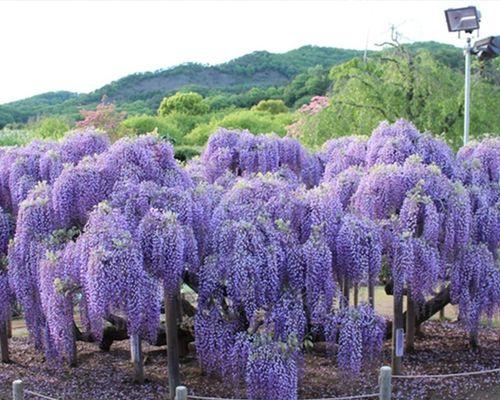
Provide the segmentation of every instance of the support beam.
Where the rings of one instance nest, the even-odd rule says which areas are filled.
[[[398,354],[398,350],[403,347],[400,341],[402,336],[398,336],[398,331],[404,329],[403,308],[403,295],[396,296],[396,294],[393,298],[393,315],[392,338],[392,362],[391,364],[393,373],[397,375],[401,373],[402,355]]]
[[[373,283],[369,283],[368,288],[368,301],[369,303],[374,310],[375,307],[375,288]]]
[[[170,399],[174,400],[176,387],[180,386],[179,358],[178,349],[177,326],[177,309],[175,299],[175,295],[168,295],[166,292],[165,297],[165,315],[167,348],[168,364],[168,374]]]
[[[143,359],[141,341],[139,334],[135,334],[130,337],[131,360],[133,364],[134,370],[134,381],[142,384],[144,381],[144,376]]]
[[[345,305],[345,307],[349,307],[350,301],[350,282],[348,278],[344,278],[343,285],[343,293]]]
[[[406,332],[405,349],[406,353],[411,353],[414,351],[415,329],[416,316],[415,313],[416,309],[416,305],[414,301],[411,293],[411,289],[408,289],[407,298],[406,324]]]
[[[2,363],[9,363],[10,361],[9,353],[8,340],[8,326],[7,321],[0,321],[0,359]]]

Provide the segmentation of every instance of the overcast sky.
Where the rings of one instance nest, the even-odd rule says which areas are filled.
[[[89,92],[130,73],[159,69],[190,61],[213,64],[220,63],[256,50],[284,52],[307,44],[358,49],[376,49],[375,43],[388,39],[390,25],[395,24],[406,41],[434,40],[462,46],[463,41],[447,31],[443,10],[452,7],[476,5],[482,13],[481,36],[499,34],[500,1],[266,1],[61,1],[0,1],[0,104],[48,91],[62,90]]]

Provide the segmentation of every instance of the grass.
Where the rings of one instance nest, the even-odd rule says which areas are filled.
[[[377,286],[375,289],[375,309],[377,313],[392,319],[393,307],[393,296],[386,294],[383,286]],[[445,307],[444,312],[445,318],[452,321],[456,320],[458,316],[458,306],[449,304]],[[368,302],[368,295],[366,286],[359,289],[359,302]],[[492,321],[492,327],[497,329],[500,328],[500,315],[496,314]],[[439,313],[435,313],[431,318],[431,320],[439,320]],[[482,326],[489,326],[489,323],[487,319],[482,319]],[[404,311],[406,311],[406,303],[404,300]],[[353,294],[351,290],[351,303],[352,301]]]
[[[383,286],[377,286],[375,289],[375,308],[377,313],[386,317],[392,319],[393,298],[394,297],[386,294]],[[26,329],[25,321],[22,319],[14,319],[12,322],[12,327],[13,335],[17,337],[27,336],[28,333]],[[458,315],[458,307],[453,305],[447,305],[445,308],[445,316],[446,320],[453,321],[457,319]],[[359,290],[359,302],[368,302],[367,287],[361,287]],[[496,314],[492,321],[492,327],[496,329],[500,329],[500,315]],[[189,296],[193,296],[194,292],[187,285],[183,285],[181,292]],[[437,313],[431,317],[431,320],[439,320],[439,314]],[[483,326],[489,326],[489,322],[485,319],[481,322]],[[351,303],[353,297],[352,290],[351,292]],[[406,310],[406,306],[404,303],[404,310]],[[78,319],[78,315],[74,317]]]
[[[0,131],[0,147],[7,146],[19,146],[24,145],[37,138],[36,132],[28,130],[11,130],[4,129]]]

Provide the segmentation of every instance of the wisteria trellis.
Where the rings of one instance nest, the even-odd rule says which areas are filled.
[[[459,305],[461,319],[472,334],[476,334],[481,314],[491,315],[500,303],[500,277],[497,252],[500,242],[500,140],[496,138],[465,146],[455,155],[445,143],[427,134],[422,134],[403,119],[394,124],[382,123],[370,137],[345,137],[328,141],[318,153],[310,152],[294,139],[221,129],[211,137],[202,156],[183,167],[174,160],[171,145],[151,135],[111,143],[105,134],[90,130],[77,132],[60,142],[34,142],[24,147],[0,151],[0,319],[3,324],[9,317],[9,306],[15,300],[22,305],[31,339],[51,360],[75,362],[73,307],[78,303],[83,327],[98,340],[102,336],[103,318],[115,311],[126,317],[128,333],[153,341],[160,322],[160,305],[163,294],[175,295],[184,279],[197,282],[198,300],[194,331],[197,353],[202,368],[246,382],[248,396],[253,399],[271,398],[296,399],[303,351],[311,336],[323,335],[334,348],[339,367],[353,375],[380,353],[386,323],[367,303],[353,308],[342,297],[342,284],[373,284],[378,280],[384,259],[397,294],[408,288],[419,304],[439,286],[450,285],[453,302]]]

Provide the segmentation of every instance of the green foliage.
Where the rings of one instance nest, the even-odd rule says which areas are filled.
[[[63,137],[65,133],[70,130],[70,125],[66,118],[60,117],[44,117],[33,123],[28,127],[37,133],[37,136],[42,139],[59,139]]]
[[[257,105],[252,107],[252,110],[256,111],[260,111],[267,112],[271,114],[277,114],[284,113],[288,112],[288,109],[284,103],[283,100],[276,100],[270,99],[272,100],[261,100]]]
[[[294,78],[290,84],[285,87],[284,94],[284,100],[287,105],[298,107],[308,102],[313,96],[325,94],[330,83],[328,76],[328,69],[320,65],[318,65],[298,75]]]
[[[273,115],[267,112],[247,110],[237,110],[228,114],[221,118],[214,118],[208,123],[199,125],[183,138],[185,144],[201,145],[205,144],[209,136],[220,127],[232,129],[248,130],[254,134],[263,133],[269,133],[273,132],[283,136],[286,132],[286,127],[294,121],[296,117],[294,115],[287,113]]]
[[[174,149],[174,157],[180,161],[184,162],[193,158],[200,155],[202,151],[202,147],[198,146],[181,145],[179,146],[175,146]]]
[[[158,116],[166,116],[173,113],[193,115],[198,115],[205,114],[209,111],[209,107],[200,94],[193,92],[181,93],[183,92],[179,92],[174,95],[169,97],[165,97],[161,103],[158,112]]]
[[[128,118],[123,121],[118,129],[120,136],[127,135],[139,135],[149,133],[155,131],[162,137],[174,141],[180,140],[182,134],[176,123],[172,119],[148,115],[136,115]]]
[[[463,127],[463,74],[437,61],[425,50],[414,54],[402,46],[372,58],[366,63],[356,58],[331,69],[329,78],[333,81],[331,106],[314,116],[306,117],[302,129],[302,138],[308,145],[317,146],[332,137],[353,134],[369,134],[383,119],[392,122],[401,117],[410,120],[422,131],[429,131],[442,136],[454,147],[460,147]],[[500,125],[500,98],[499,87],[487,84],[483,79],[476,77],[473,82],[472,95],[471,128],[472,136],[477,138],[481,133],[494,132]]]
[[[149,105],[145,100],[135,100],[137,101],[129,102],[122,103],[116,107],[118,111],[126,112],[127,115],[139,115],[144,114],[149,115],[153,114],[153,111]]]
[[[231,72],[235,71],[250,76],[259,72],[270,70],[276,71],[285,76],[290,78],[314,66],[319,65],[326,67],[343,62],[354,57],[361,55],[363,51],[313,46],[304,46],[299,48],[285,53],[279,54],[270,53],[266,51],[258,51],[251,53],[222,65],[218,68],[225,72]]]
[[[35,132],[30,130],[20,130],[2,129],[0,132],[0,146],[19,146],[24,145],[37,138]]]
[[[10,110],[5,107],[0,106],[0,129],[3,129],[6,125],[11,124],[15,122],[15,119]]]

